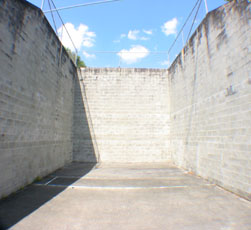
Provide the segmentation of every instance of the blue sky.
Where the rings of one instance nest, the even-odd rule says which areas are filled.
[[[167,68],[179,53],[186,41],[195,14],[195,10],[182,34],[169,54],[167,52],[197,0],[178,0],[174,1],[164,0],[122,0],[114,2],[71,9],[59,11],[60,14],[78,50],[78,53],[88,66],[93,67],[119,67],[160,68]],[[54,13],[54,17],[57,31],[64,45],[74,50],[70,40],[59,19],[58,15]],[[100,0],[53,0],[57,8],[65,6],[102,1]],[[202,1],[193,31],[203,19],[206,13],[204,0]],[[208,8],[210,11],[224,4],[225,0],[207,0]],[[30,0],[28,1],[40,8],[42,0]],[[45,14],[54,29],[55,27],[50,12]],[[45,0],[43,11],[49,10],[48,0]]]

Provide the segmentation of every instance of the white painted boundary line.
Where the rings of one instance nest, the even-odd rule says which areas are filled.
[[[134,187],[130,186],[126,187],[103,186],[82,186],[68,185],[70,186],[64,185],[59,185],[51,184],[46,186],[51,187],[59,187],[69,188],[75,189],[73,188],[80,189],[90,189],[113,190],[131,190],[148,189],[160,189],[177,188],[186,188],[193,187],[210,186],[214,186],[214,184],[206,184],[194,186],[183,185],[171,186],[158,186],[140,187]],[[43,186],[43,184],[37,184],[35,185],[42,186]]]
[[[165,176],[161,177],[145,177],[147,178],[141,177],[133,177],[129,178],[127,177],[123,178],[123,177],[118,178],[114,177],[89,177],[85,176],[81,177],[77,176],[56,176],[57,178],[74,179],[92,180],[134,180],[132,181],[137,180],[170,180],[170,178]],[[176,176],[175,173],[174,176]],[[169,175],[172,176],[174,175]],[[178,174],[177,177],[179,176]],[[182,173],[181,175],[183,175]]]
[[[59,177],[54,177],[54,178],[50,180],[46,183],[43,185],[47,185]]]
[[[80,179],[86,177],[84,176],[55,176],[56,178],[60,178],[73,179]]]

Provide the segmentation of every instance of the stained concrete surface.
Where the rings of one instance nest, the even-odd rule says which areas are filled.
[[[169,164],[110,164],[92,165],[77,163],[73,163],[36,183],[0,202],[0,216],[3,228],[40,230],[45,229],[75,230],[82,229],[88,230],[109,229],[134,229],[140,230],[153,229],[202,230],[206,229],[235,230],[251,230],[251,203],[204,180],[188,173]]]

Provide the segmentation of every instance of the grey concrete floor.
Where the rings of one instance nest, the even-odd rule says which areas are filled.
[[[152,229],[175,230],[251,230],[251,203],[204,180],[188,173],[169,164],[102,164],[96,166],[78,163],[73,163],[36,183],[0,202],[0,216],[3,227],[18,230],[25,229],[40,230],[44,229],[49,230],[99,230],[122,229],[148,230]]]

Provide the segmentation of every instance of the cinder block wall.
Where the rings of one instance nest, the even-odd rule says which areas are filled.
[[[75,144],[74,153],[74,160],[85,160],[90,148],[94,148],[97,158],[102,162],[161,162],[170,160],[168,142],[169,144],[169,97],[167,71],[156,69],[131,69],[109,68],[88,68],[82,69],[81,76],[81,86],[86,110],[88,111],[87,116],[89,121],[92,138],[84,137],[80,143],[82,147],[77,148]]]
[[[251,60],[251,44],[250,3],[243,1],[237,4],[233,2],[225,5],[207,15],[186,46],[169,69],[169,88],[171,104],[171,118],[170,145],[169,150],[172,156],[172,160],[179,166],[186,168],[234,192],[251,199],[251,80],[250,64]]]
[[[232,2],[210,13],[201,24],[179,56],[168,70],[149,69],[91,68],[82,69],[77,78],[76,68],[69,58],[55,34],[40,10],[23,0],[1,0],[0,5],[0,167],[0,198],[31,182],[38,176],[42,177],[73,160],[91,162],[160,162],[172,160],[176,165],[183,167],[251,200],[251,82],[250,67],[251,57],[250,48],[251,44],[250,31],[250,4],[246,1],[236,4]]]
[[[38,176],[44,176],[72,160],[73,85],[73,80],[76,73],[76,68],[63,49],[61,54],[61,44],[47,21],[39,9],[22,0],[1,0],[0,3],[0,198],[31,182]]]

